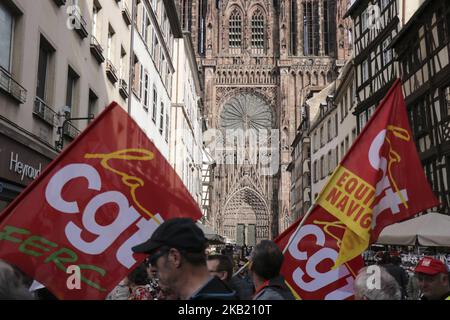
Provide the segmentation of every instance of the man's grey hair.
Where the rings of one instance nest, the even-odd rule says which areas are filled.
[[[30,300],[34,298],[22,281],[20,275],[16,272],[12,266],[0,260],[0,300]]]
[[[388,273],[385,268],[378,266],[372,266],[368,267],[365,267],[360,270],[356,278],[354,283],[355,297],[361,299],[365,297],[369,300],[401,300],[401,290],[399,285],[393,276]]]

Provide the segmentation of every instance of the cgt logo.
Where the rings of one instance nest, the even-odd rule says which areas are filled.
[[[163,221],[160,215],[152,215],[150,219],[144,217],[129,203],[128,199],[121,191],[110,191],[100,192],[91,199],[83,209],[79,207],[78,201],[69,201],[63,198],[62,193],[63,188],[75,178],[84,178],[88,181],[87,190],[101,191],[102,183],[100,175],[96,169],[88,164],[78,163],[67,165],[57,172],[50,180],[45,191],[45,199],[50,206],[62,214],[73,215],[82,214],[81,223],[73,221],[67,223],[64,230],[68,241],[76,248],[85,254],[94,255],[100,255],[112,246],[121,234],[134,224],[139,229],[118,247],[116,254],[117,261],[126,268],[130,268],[137,262],[133,257],[132,247],[146,240]],[[113,221],[106,225],[98,223],[96,217],[99,210],[106,204],[115,204],[118,209],[118,213]],[[94,235],[94,240],[89,241],[84,239],[82,234],[86,232]],[[128,176],[126,181],[129,185],[132,178]],[[125,151],[119,155],[123,160]],[[106,156],[103,160],[112,158]],[[135,187],[132,193],[134,199],[134,195]]]
[[[334,264],[338,256],[338,252],[334,249],[329,247],[325,247],[326,239],[324,231],[316,225],[308,224],[303,226],[295,235],[288,250],[292,257],[301,262],[305,262],[295,269],[292,275],[292,279],[297,286],[303,290],[311,293],[319,291],[332,284],[342,279],[345,279],[345,284],[327,293],[324,298],[326,300],[343,300],[353,296],[353,285],[354,279],[347,264],[342,265],[337,268],[324,272],[318,270],[318,266],[323,262],[330,259]],[[309,252],[305,251],[300,251],[299,248],[307,236],[314,236],[315,240],[315,245],[321,249]],[[307,247],[311,247],[310,242]],[[308,281],[304,278],[312,279]]]

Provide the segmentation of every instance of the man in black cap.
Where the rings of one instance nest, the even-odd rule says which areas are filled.
[[[207,241],[202,230],[197,226],[193,220],[186,218],[176,218],[167,221],[160,225],[154,232],[148,241],[132,248],[135,253],[145,253],[150,254],[150,261],[152,265],[156,266],[161,284],[169,288],[183,300],[236,300],[237,298],[235,291],[231,290],[226,284],[217,277],[210,276],[207,266],[205,250],[207,246]]]

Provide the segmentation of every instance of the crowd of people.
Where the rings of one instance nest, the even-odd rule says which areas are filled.
[[[294,295],[287,286],[280,272],[284,257],[282,251],[273,241],[264,240],[252,248],[244,248],[236,264],[232,250],[223,249],[220,253],[207,253],[208,243],[202,231],[191,219],[177,218],[165,222],[159,226],[147,241],[133,248],[134,253],[146,254],[148,258],[138,266],[109,293],[106,299],[113,300],[295,300]],[[449,277],[449,269],[443,261],[432,257],[423,257],[414,268],[414,274],[409,275],[401,265],[400,256],[384,252],[379,254],[375,265],[368,266],[360,270],[354,282],[355,299],[368,300],[399,300],[403,299],[416,300],[450,300]],[[0,299],[46,299],[55,298],[46,288],[33,292],[28,291],[31,281],[17,269],[0,260]]]

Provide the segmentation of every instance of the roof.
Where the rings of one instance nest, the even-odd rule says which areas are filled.
[[[326,100],[328,96],[333,96],[336,88],[335,82],[333,82],[330,84],[312,98],[306,101],[306,103],[309,107],[309,114],[311,123],[313,124],[317,121],[320,116],[320,105],[325,102],[326,104]]]

